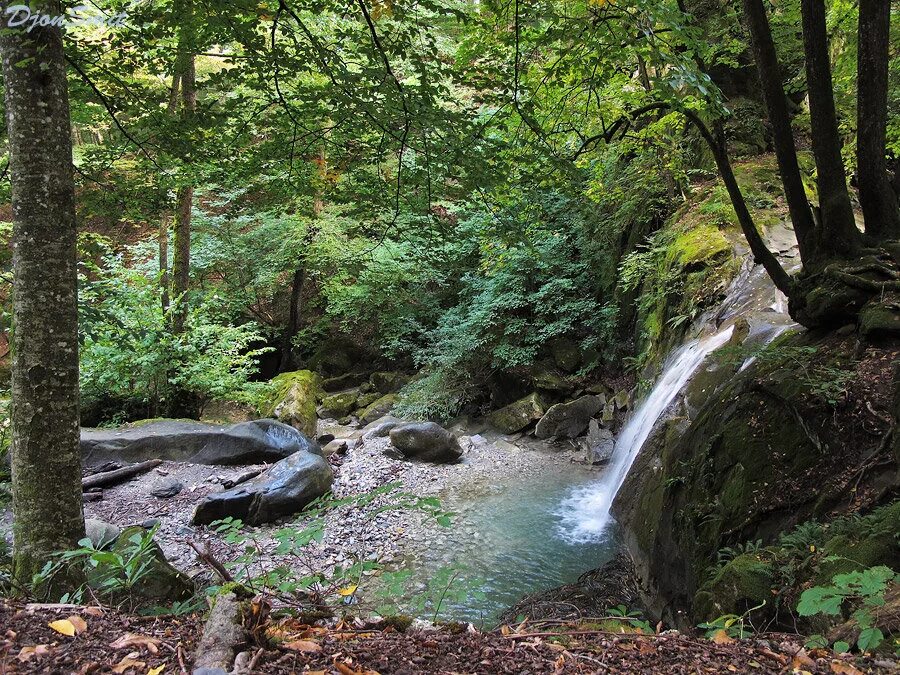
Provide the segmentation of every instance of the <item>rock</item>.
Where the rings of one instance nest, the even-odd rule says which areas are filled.
[[[537,424],[535,431],[536,437],[540,439],[559,438],[575,438],[583,433],[587,429],[590,419],[603,408],[603,402],[599,396],[587,395],[570,402],[557,404],[549,408],[546,413]]]
[[[629,391],[622,390],[617,393],[614,398],[615,405],[617,410],[622,411],[626,410],[630,407],[631,399],[631,395]]]
[[[364,409],[379,399],[382,395],[377,392],[373,392],[361,395],[360,395],[356,403],[360,408]]]
[[[318,445],[295,429],[270,419],[263,419],[225,427],[184,420],[164,420],[113,429],[83,429],[81,433],[81,450],[85,466],[92,466],[113,460],[132,463],[155,459],[210,465],[236,465],[275,462],[301,450],[320,452]]]
[[[374,372],[370,377],[370,381],[375,391],[384,394],[394,393],[398,391],[409,382],[410,378],[406,375],[401,373],[400,372]]]
[[[359,417],[359,422],[365,426],[375,420],[388,414],[396,401],[396,394],[387,394],[379,398],[363,410]]]
[[[393,446],[399,450],[405,458],[438,463],[446,463],[458,461],[462,454],[462,450],[455,436],[434,422],[421,422],[401,425],[394,428],[389,434]]]
[[[610,424],[614,420],[615,416],[615,411],[616,409],[614,400],[609,400],[604,407],[602,411],[601,418],[601,422],[605,425]]]
[[[363,350],[347,336],[331,336],[319,341],[317,348],[307,362],[310,368],[327,376],[335,376],[357,370],[356,366],[364,357]]]
[[[147,519],[141,522],[139,526],[145,530],[150,530],[157,527],[161,525],[161,521],[156,518],[150,518],[152,519]]]
[[[380,438],[387,437],[392,430],[403,423],[400,419],[387,415],[367,425],[362,430],[364,438]]]
[[[333,473],[328,463],[321,455],[300,451],[277,463],[258,476],[231,490],[209,495],[197,506],[193,519],[193,524],[207,524],[229,516],[242,519],[246,524],[255,525],[270,522],[282,516],[297,513],[315,499],[325,494],[330,490],[333,479]]]
[[[129,588],[128,595],[132,598],[139,598],[147,604],[166,604],[190,598],[196,592],[192,580],[170,564],[158,545],[151,541],[144,555],[149,566],[146,573],[142,576]],[[148,536],[147,531],[139,526],[131,526],[123,530],[112,546],[111,551],[127,558],[132,557]]]
[[[866,338],[893,336],[900,334],[900,310],[895,296],[889,295],[884,298],[877,298],[870,301],[859,311],[859,332]]]
[[[534,370],[532,375],[533,385],[537,389],[565,394],[573,392],[574,384],[568,380],[568,378],[554,369],[545,367]]]
[[[316,410],[316,403],[321,397],[322,391],[321,387],[322,381],[320,375],[308,370],[300,370],[279,375],[271,381],[275,392],[260,408],[260,413],[266,417],[272,417],[295,428],[311,438],[315,436],[317,419]]]
[[[104,497],[102,490],[96,490],[98,491],[86,492],[82,494],[82,499],[83,503],[88,503],[102,501]]]
[[[323,400],[321,406],[318,411],[319,416],[323,418],[339,419],[345,417],[356,407],[358,398],[358,392],[354,391],[347,391],[326,396]]]
[[[540,419],[545,414],[545,407],[538,394],[533,393],[505,407],[491,413],[486,418],[489,423],[503,433],[514,433],[525,428],[530,424]]]
[[[344,439],[336,439],[325,445],[323,449],[323,455],[327,458],[334,454],[345,454],[348,450],[348,442]]]
[[[106,548],[116,540],[122,531],[119,526],[96,519],[88,518],[85,521],[86,538],[90,539],[92,545],[96,548]]]
[[[322,383],[322,388],[326,393],[339,392],[350,388],[357,387],[368,381],[368,374],[360,372],[354,372],[326,379]]]
[[[335,435],[330,433],[320,435],[317,439],[317,443],[323,447],[335,439]]]
[[[597,420],[591,419],[589,423],[587,436],[582,441],[585,452],[585,461],[590,464],[595,465],[604,464],[610,460],[614,451],[615,445],[615,441],[613,433],[607,429],[601,428]]]
[[[157,483],[153,488],[150,493],[153,496],[161,499],[165,499],[173,497],[180,493],[183,489],[183,484],[176,479],[171,477]]]
[[[564,371],[570,373],[576,371],[581,364],[582,357],[580,348],[574,341],[563,339],[555,342],[551,348],[551,354],[557,366]]]

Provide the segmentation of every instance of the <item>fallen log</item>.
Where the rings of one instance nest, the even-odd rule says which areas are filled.
[[[241,604],[234,593],[226,593],[218,596],[205,624],[200,642],[197,648],[193,671],[193,675],[214,675],[231,672],[237,654],[248,642],[248,637],[242,626],[242,611]]]
[[[163,460],[155,459],[127,466],[111,471],[100,473],[82,479],[82,489],[86,490],[93,487],[105,487],[116,484],[124,480],[145,472],[161,464]]]

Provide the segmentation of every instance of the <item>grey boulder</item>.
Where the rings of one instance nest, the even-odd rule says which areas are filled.
[[[455,436],[434,422],[422,422],[420,423],[411,423],[398,426],[391,430],[389,434],[393,446],[407,459],[413,459],[437,463],[446,463],[458,461],[462,454],[462,450]]]
[[[171,477],[167,477],[155,484],[150,492],[151,495],[160,499],[164,499],[171,498],[179,494],[183,489],[183,484],[176,479]]]
[[[206,524],[228,517],[238,518],[251,525],[260,525],[300,511],[314,500],[330,491],[334,475],[329,464],[321,455],[300,451],[280,461],[258,476],[231,490],[211,494],[198,504],[193,519],[194,524]]]
[[[163,420],[115,429],[82,429],[80,445],[84,464],[90,466],[114,460],[129,463],[157,459],[209,465],[237,465],[276,462],[299,451],[321,452],[319,446],[294,428],[269,418],[236,424],[228,427],[183,420]]]
[[[541,439],[558,438],[575,438],[580,435],[586,430],[591,419],[603,406],[603,399],[599,396],[587,395],[567,403],[562,403],[551,406],[537,424],[535,431],[536,437]]]
[[[590,464],[596,465],[605,464],[611,459],[615,446],[615,441],[613,433],[609,429],[601,428],[597,420],[593,419],[589,422],[588,432],[585,438],[581,439],[585,452],[585,461]]]

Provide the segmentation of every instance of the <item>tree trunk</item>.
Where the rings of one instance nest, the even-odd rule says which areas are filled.
[[[791,219],[798,242],[801,258],[805,264],[813,263],[818,258],[816,228],[805,190],[797,158],[787,101],[782,84],[781,71],[768,20],[762,0],[743,0],[744,13],[750,32],[763,95],[772,129],[775,151]]]
[[[834,101],[826,21],[826,10],[824,0],[802,0],[801,5],[807,81],[811,118],[812,142],[817,168],[817,182],[821,215],[819,242],[824,254],[829,257],[850,257],[859,249],[860,236],[856,225],[848,190],[841,152],[841,143]]]
[[[27,34],[22,28],[7,28],[5,18],[0,36],[5,94],[12,192],[14,252],[12,398],[12,470],[14,557],[14,573],[18,581],[28,583],[55,551],[74,548],[85,533],[81,495],[81,463],[79,441],[78,330],[76,256],[76,222],[69,105],[61,32],[58,28],[38,27]],[[55,16],[62,13],[58,2],[44,2],[40,9]],[[2,2],[1,11],[10,3]]]
[[[860,202],[863,210],[866,234],[878,240],[900,238],[900,210],[897,197],[888,177],[886,159],[886,139],[890,18],[891,9],[888,0],[859,0],[858,53],[858,110],[857,153]]]
[[[177,333],[183,332],[188,308],[187,292],[189,288],[190,272],[191,211],[194,191],[192,186],[182,186],[177,193],[177,208],[174,235],[173,282],[173,292],[176,304],[173,320],[173,330]],[[193,54],[189,53],[184,56],[184,67],[181,73],[182,109],[184,119],[189,120],[193,115],[196,108],[195,75],[195,60]]]
[[[158,236],[159,259],[160,281],[161,305],[164,317],[168,314],[170,305],[169,286],[168,252],[170,215],[168,211],[163,213],[160,221]]]
[[[305,277],[304,269],[298,269],[294,272],[292,282],[288,322],[282,337],[282,345],[279,372],[288,372],[294,368],[293,349],[293,339],[299,329],[300,317],[300,300]]]

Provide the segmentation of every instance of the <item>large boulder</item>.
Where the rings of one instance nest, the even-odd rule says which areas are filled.
[[[603,408],[604,401],[600,396],[590,395],[585,395],[571,402],[558,404],[551,406],[537,424],[535,434],[539,439],[560,438],[575,438],[583,433],[587,429],[591,418]]]
[[[338,419],[345,417],[356,407],[358,399],[358,391],[353,390],[329,395],[324,398],[321,406],[318,410],[319,416],[325,419],[331,418]]]
[[[585,461],[590,464],[598,465],[607,463],[612,457],[615,447],[615,439],[612,431],[601,427],[596,419],[591,419],[589,423],[587,435],[581,440],[585,453]]]
[[[387,437],[392,430],[405,423],[401,420],[392,416],[386,415],[366,425],[362,430],[363,437],[368,438],[380,438]]]
[[[366,425],[388,414],[393,407],[396,401],[396,394],[387,394],[379,398],[363,410],[358,417],[361,424]]]
[[[405,458],[438,463],[446,463],[458,461],[462,454],[462,450],[455,436],[434,422],[419,422],[406,424],[393,428],[389,434],[393,446],[399,450]]]
[[[541,418],[545,414],[546,408],[537,393],[533,393],[505,407],[493,412],[487,416],[487,422],[502,432],[508,434],[520,431]]]
[[[308,370],[301,370],[280,374],[272,380],[273,393],[260,407],[260,413],[265,417],[272,417],[283,423],[291,426],[311,438],[315,438],[317,422],[316,403],[322,396],[322,379],[318,374]]]
[[[95,466],[111,461],[131,463],[155,459],[210,465],[240,465],[278,461],[300,450],[318,451],[318,445],[293,428],[268,418],[226,427],[185,420],[161,420],[114,429],[82,429],[81,434],[81,450],[85,466]]]
[[[194,524],[207,524],[229,516],[240,519],[251,525],[257,525],[273,521],[280,517],[299,512],[310,503],[330,491],[333,479],[333,472],[328,462],[321,455],[300,451],[279,462],[255,478],[231,490],[208,495],[196,508],[193,519]]]

